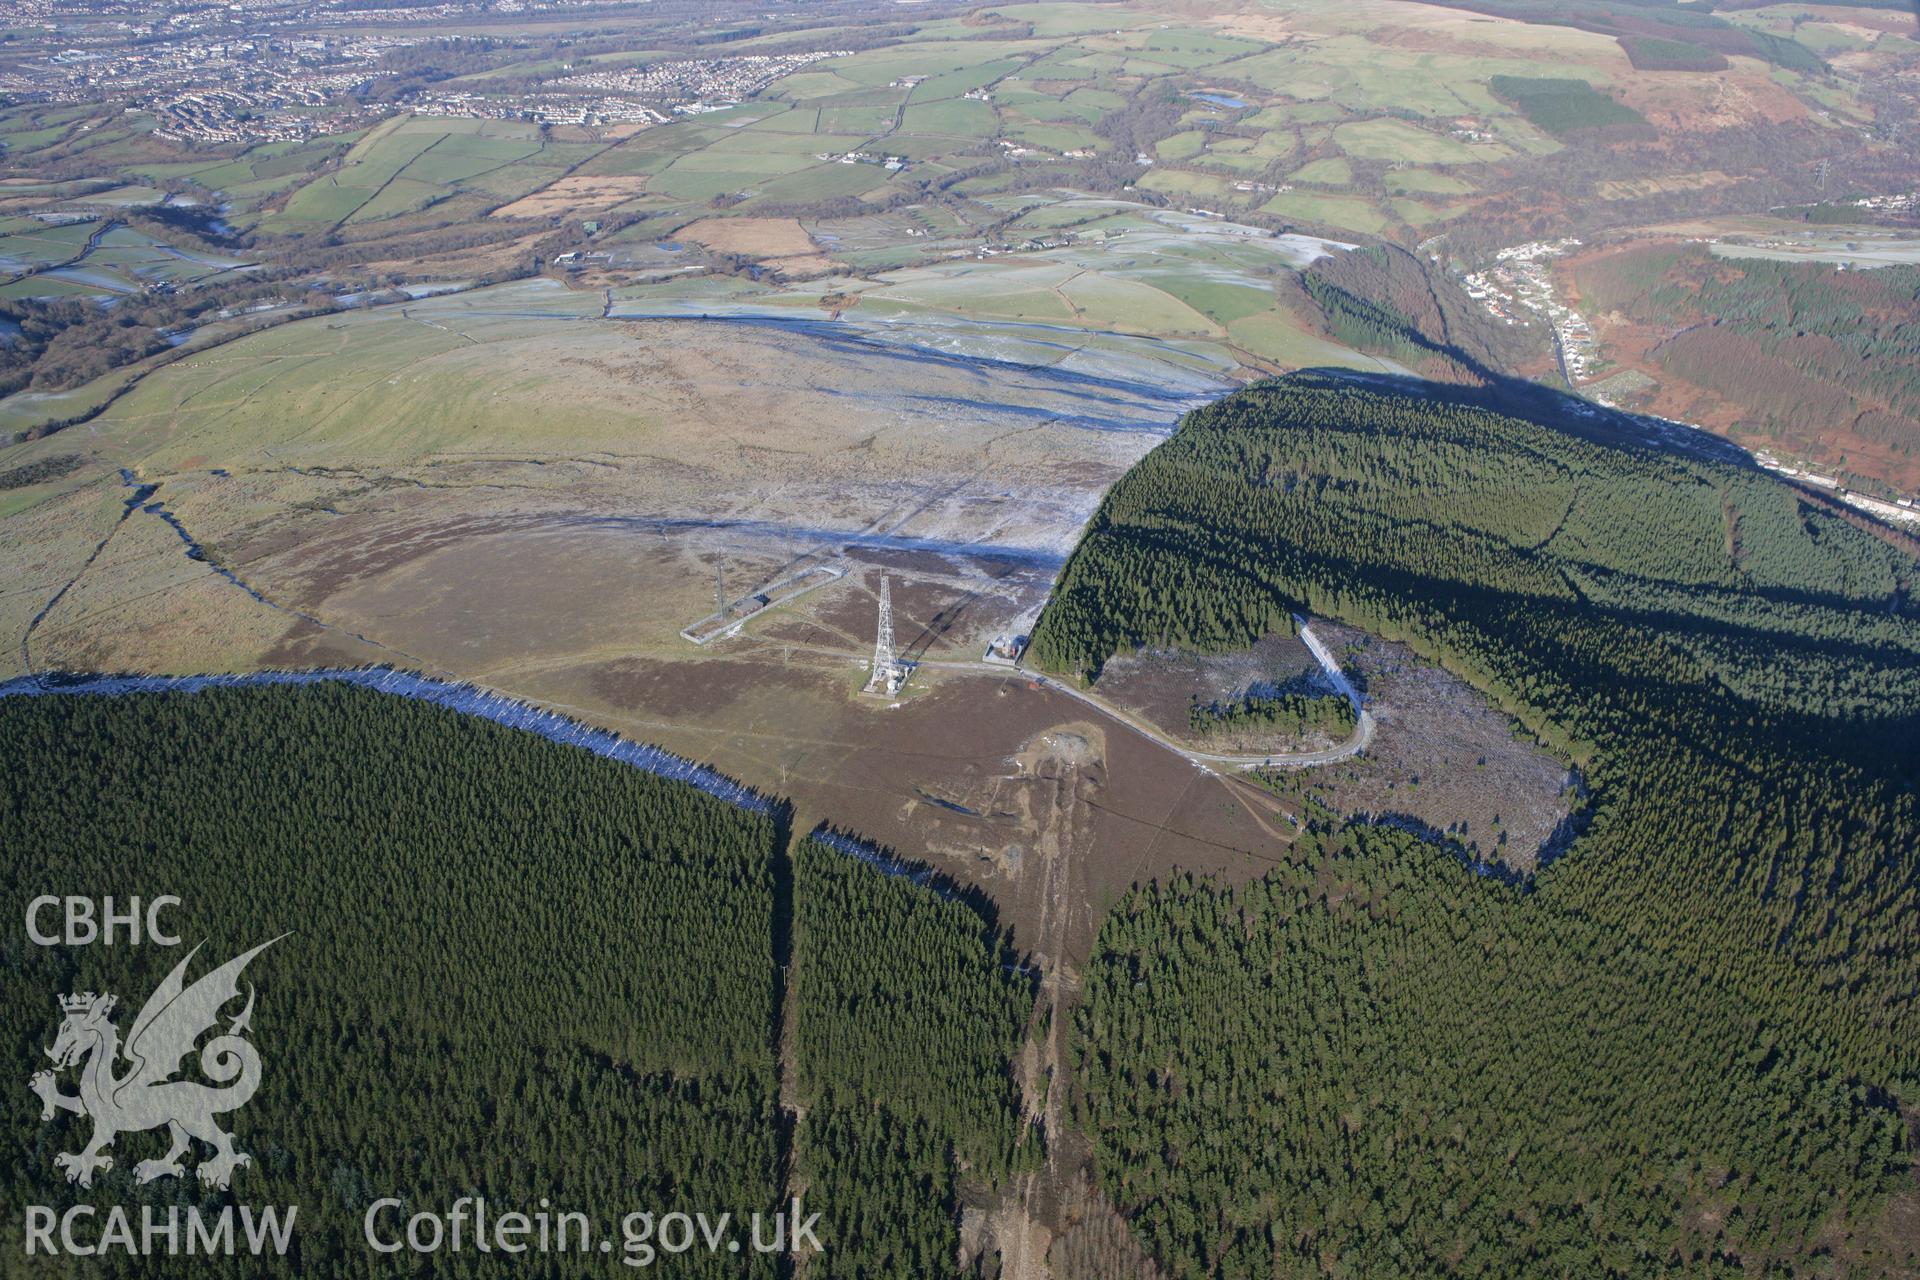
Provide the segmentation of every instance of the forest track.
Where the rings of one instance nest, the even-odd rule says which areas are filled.
[[[1022,783],[1018,801],[1031,841],[1023,873],[1038,876],[1021,893],[1036,907],[1036,932],[1028,954],[1040,973],[1038,1000],[1015,1066],[1027,1118],[1038,1121],[1047,1148],[1045,1164],[1018,1177],[990,1216],[991,1233],[1000,1250],[1002,1280],[1050,1280],[1049,1258],[1068,1184],[1084,1172],[1085,1154],[1072,1137],[1066,1106],[1069,1067],[1065,1029],[1080,998],[1081,977],[1069,961],[1078,937],[1094,928],[1082,857],[1094,848],[1095,818],[1091,797],[1105,786],[1105,738],[1099,729],[1079,722],[1055,726],[1031,739],[1017,755]]]
[[[1339,762],[1364,752],[1370,744],[1377,723],[1331,653],[1310,629],[1310,624],[1301,619],[1300,636],[1328,678],[1356,711],[1356,730],[1345,742],[1327,749],[1309,752],[1241,753],[1214,753],[1199,751],[1179,741],[1147,721],[1111,703],[1092,692],[1062,680],[1025,669],[983,662],[926,660],[919,665],[940,669],[976,671],[993,674],[1023,676],[1041,687],[1072,697],[1160,746],[1181,755],[1197,767],[1212,772],[1220,769],[1249,770],[1270,767],[1312,767]]]

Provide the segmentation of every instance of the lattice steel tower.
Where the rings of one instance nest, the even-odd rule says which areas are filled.
[[[884,573],[881,578],[876,646],[869,680],[864,689],[865,693],[891,696],[897,693],[905,679],[906,671],[898,659],[894,646],[892,612],[890,594],[890,581]]]

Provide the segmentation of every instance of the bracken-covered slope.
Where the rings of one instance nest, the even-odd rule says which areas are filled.
[[[1646,1157],[1750,1174],[1763,1187],[1711,1230],[1694,1215],[1722,1211],[1650,1188],[1628,1194],[1657,1264],[1671,1247],[1782,1259],[1810,1253],[1823,1211],[1799,1197],[1826,1176],[1843,1220],[1869,1212],[1881,1174],[1858,1133],[1886,1131],[1886,1094],[1860,1115],[1740,1106],[1728,1095],[1668,1114],[1637,1103],[1651,1088],[1889,1090],[1911,1102],[1920,1086],[1920,886],[1914,771],[1920,712],[1920,627],[1907,594],[1913,563],[1746,466],[1598,440],[1490,410],[1439,390],[1305,374],[1256,386],[1196,412],[1108,496],[1036,629],[1032,654],[1045,667],[1095,676],[1108,655],[1154,641],[1219,651],[1245,645],[1300,607],[1404,641],[1470,680],[1586,769],[1594,789],[1589,827],[1526,896],[1439,866],[1420,846],[1368,832],[1326,836],[1341,851],[1300,884],[1284,880],[1269,928],[1276,949],[1305,948],[1294,1036],[1362,1036],[1336,1012],[1352,986],[1389,980],[1345,972],[1343,919],[1360,911],[1388,969],[1421,975],[1430,1009],[1454,1008],[1463,1040],[1431,1046],[1534,1079],[1552,1110],[1555,1071],[1577,1081],[1586,1127],[1493,1109],[1482,1138],[1509,1124],[1519,1174],[1498,1203],[1523,1216],[1601,1198],[1607,1171]],[[1490,1082],[1444,1070],[1417,1086],[1431,1094],[1416,1112],[1358,1136],[1381,1089],[1411,1107],[1385,1059],[1292,1047],[1307,1056],[1288,1086],[1335,1090],[1370,1164],[1344,1173],[1379,1199],[1405,1267],[1452,1229],[1432,1216],[1459,1213],[1386,1177],[1411,1132],[1467,1115]],[[1171,1225],[1151,1227],[1169,1265],[1197,1246],[1204,1187],[1183,1159],[1181,1182],[1111,1188],[1123,1208],[1186,1196]],[[1154,1040],[1104,1019],[1096,983],[1082,1051],[1124,1073],[1157,1065],[1125,1058]],[[1189,912],[1148,894],[1110,921],[1101,963],[1163,945],[1126,913]],[[1494,1275],[1559,1257],[1535,1231],[1476,1246]],[[1281,1109],[1260,1167],[1291,1168],[1285,1149],[1318,1141]],[[1160,1078],[1158,1087],[1190,1105],[1233,1107],[1231,1086]],[[1578,1273],[1636,1274],[1646,1254],[1607,1252],[1602,1232]],[[1526,956],[1489,990],[1485,970],[1510,946]],[[1095,1096],[1096,1134],[1125,1131],[1097,1109],[1127,1105]],[[1132,1160],[1123,1143],[1103,1153],[1110,1174]],[[1833,1141],[1849,1152],[1844,1173],[1820,1153]],[[1670,1027],[1656,1055],[1643,1043],[1648,1026]],[[1580,1036],[1553,1030],[1574,1009]]]
[[[1783,449],[1849,476],[1903,487],[1920,477],[1920,268],[1898,265],[1872,270],[1846,270],[1832,265],[1719,257],[1702,246],[1655,243],[1598,253],[1573,272],[1580,298],[1610,356],[1629,367],[1639,366],[1660,384],[1651,405],[1662,412],[1728,431],[1749,444]]]

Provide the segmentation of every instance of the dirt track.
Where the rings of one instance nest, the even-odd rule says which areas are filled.
[[[1363,752],[1371,742],[1375,726],[1374,717],[1365,709],[1361,698],[1324,644],[1313,634],[1306,619],[1299,619],[1299,634],[1328,677],[1357,713],[1355,733],[1345,742],[1329,749],[1308,752],[1236,754],[1200,752],[1174,739],[1149,722],[1114,705],[1090,691],[1033,672],[1029,677],[1044,687],[1070,696],[1210,773],[1217,767],[1241,770],[1269,767],[1308,767],[1336,762]],[[952,669],[1004,672],[1006,668],[986,663],[947,663],[930,664]]]

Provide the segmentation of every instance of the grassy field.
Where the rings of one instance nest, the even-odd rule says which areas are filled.
[[[101,217],[88,217],[72,222],[52,224],[29,218],[7,219],[0,227],[0,272],[14,277],[0,285],[0,299],[12,300],[77,298],[105,301],[136,296],[147,290],[185,287],[246,265],[243,258],[173,245],[156,236],[125,225],[110,225]]]
[[[1377,205],[1361,196],[1296,191],[1277,195],[1263,206],[1263,211],[1282,217],[1343,228],[1367,234],[1379,234],[1387,228],[1388,221]]]
[[[1525,161],[1563,149],[1555,134],[1589,111],[1549,109],[1538,95],[1497,94],[1492,85],[1581,80],[1624,122],[1644,102],[1668,113],[1646,117],[1665,129],[1715,105],[1684,80],[1636,70],[1610,35],[1396,0],[1303,0],[1278,11],[1249,4],[1201,17],[1131,5],[1001,5],[983,22],[906,20],[893,42],[815,61],[737,105],[652,127],[538,126],[525,122],[392,117],[360,132],[245,148],[232,155],[133,159],[126,172],[141,182],[181,182],[219,192],[235,225],[275,236],[402,235],[495,214],[545,229],[568,219],[692,221],[714,204],[742,204],[748,214],[857,200],[883,209],[942,189],[964,198],[1015,187],[1038,191],[1049,168],[1071,189],[1084,161],[1123,162],[1107,119],[1159,100],[1178,107],[1180,125],[1142,140],[1153,163],[1137,186],[1176,204],[1411,240],[1473,215],[1485,195],[1525,178]],[[16,107],[0,111],[0,143],[13,155],[123,154],[137,140],[80,108]],[[665,55],[637,40],[570,59],[517,57],[451,82],[484,95],[526,78],[643,67]],[[1738,20],[1778,37],[1806,27],[1813,46],[1854,57],[1883,57],[1891,35],[1838,22],[1788,20],[1768,7]],[[1817,77],[1774,67],[1759,77],[1737,72],[1756,119],[1779,119],[1781,104],[1752,96],[1762,84],[1822,111],[1859,114]],[[645,204],[627,209],[589,195],[570,205],[577,177],[648,178]],[[911,263],[915,245],[871,246],[858,266]],[[838,163],[851,150],[901,158],[893,167]],[[784,46],[769,33],[731,42],[740,53]],[[1616,181],[1658,180],[1661,175],[1621,171]],[[1275,193],[1287,181],[1325,190]]]
[[[284,234],[319,233],[347,223],[375,222],[414,213],[467,191],[480,191],[502,203],[546,186],[598,152],[599,146],[571,147],[542,142],[535,126],[508,122],[448,119],[418,119],[401,116],[388,120],[359,138],[342,156],[336,169],[304,183],[278,208],[259,219],[260,230]],[[504,181],[487,181],[504,174]]]
[[[1404,121],[1388,119],[1363,121],[1340,125],[1334,132],[1335,142],[1352,157],[1365,160],[1418,163],[1443,166],[1486,163],[1507,158],[1512,154],[1503,147],[1491,144],[1468,145],[1429,128],[1419,127]]]
[[[573,173],[585,176],[649,176],[649,195],[664,213],[677,204],[689,214],[717,197],[776,204],[854,198],[882,201],[1002,142],[1037,157],[1106,153],[1110,145],[1093,126],[1143,92],[1187,89],[1194,128],[1159,142],[1155,154],[1170,167],[1143,180],[1143,187],[1186,201],[1252,211],[1265,197],[1234,182],[1258,182],[1302,143],[1297,129],[1318,123],[1342,125],[1336,144],[1354,158],[1466,165],[1501,159],[1497,148],[1470,149],[1401,121],[1348,118],[1390,104],[1436,116],[1506,111],[1476,87],[1491,72],[1526,73],[1543,65],[1545,45],[1516,42],[1510,58],[1489,57],[1477,31],[1474,57],[1447,51],[1416,58],[1368,42],[1367,27],[1324,0],[1306,6],[1336,34],[1310,47],[1273,48],[1265,32],[1212,24],[1155,21],[1145,13],[1090,11],[1077,6],[1013,6],[1006,16],[1032,25],[1023,38],[953,40],[941,24],[930,24],[922,38],[827,60],[774,83],[759,101],[739,109],[589,143],[543,141],[532,126],[505,122],[392,118],[359,135],[253,148],[233,158],[148,165],[143,176],[206,186],[236,197],[236,218],[269,233],[310,235],[382,222],[410,228],[509,205]],[[908,158],[901,170],[834,164],[837,154],[860,148]],[[22,117],[26,141],[44,145],[69,125],[45,111]],[[481,87],[493,76],[535,75],[559,70],[533,61],[466,78]],[[592,64],[608,69],[641,64],[646,50],[590,54]],[[1215,93],[1199,88],[1214,74],[1241,88]],[[1346,212],[1340,226],[1383,223]],[[1235,97],[1251,85],[1268,91],[1259,99]],[[1331,166],[1306,181],[1336,182]],[[526,206],[540,211],[565,208],[556,200]]]
[[[1308,164],[1290,175],[1290,181],[1327,186],[1343,186],[1352,181],[1352,167],[1344,158],[1328,157]]]
[[[749,511],[769,532],[736,542],[734,573],[774,574],[819,525],[855,532],[876,520],[910,538],[1002,538],[1063,553],[1100,489],[1168,427],[1177,407],[1147,397],[1110,430],[1086,427],[1131,394],[1086,400],[1070,377],[1051,390],[1016,366],[854,360],[773,330],[600,319],[602,296],[518,283],[419,303],[295,322],[175,361],[125,392],[85,430],[15,447],[9,464],[76,454],[73,467],[0,495],[2,663],[16,670],[29,620],[61,595],[30,643],[35,663],[171,669],[268,663],[277,644],[299,644],[309,660],[394,661],[479,675],[533,645],[552,655],[680,651],[679,628],[711,609],[712,570],[698,561],[724,532],[701,525],[717,512]],[[1150,287],[1038,266],[975,281],[920,281],[934,293],[971,290],[983,317],[1063,323],[1074,313],[1160,307],[1165,326],[1210,330],[1207,319]],[[449,574],[512,575],[517,618],[462,657],[458,614],[481,601],[443,592]],[[146,511],[127,513],[121,467],[161,486],[157,499],[207,548],[194,560],[174,529]],[[976,494],[908,521],[899,506],[901,477]],[[900,322],[939,324],[937,309],[903,300],[889,304]],[[684,519],[685,531],[592,523],[640,516]],[[261,594],[251,597],[208,565],[229,566]],[[556,648],[541,636],[564,616],[571,636]],[[563,536],[588,540],[558,564],[552,558]],[[1200,354],[1173,351],[1171,359],[1225,372]],[[780,496],[762,490],[774,465],[787,478]],[[435,529],[458,534],[443,556]],[[893,379],[911,363],[912,393]],[[318,631],[289,609],[326,620]]]

